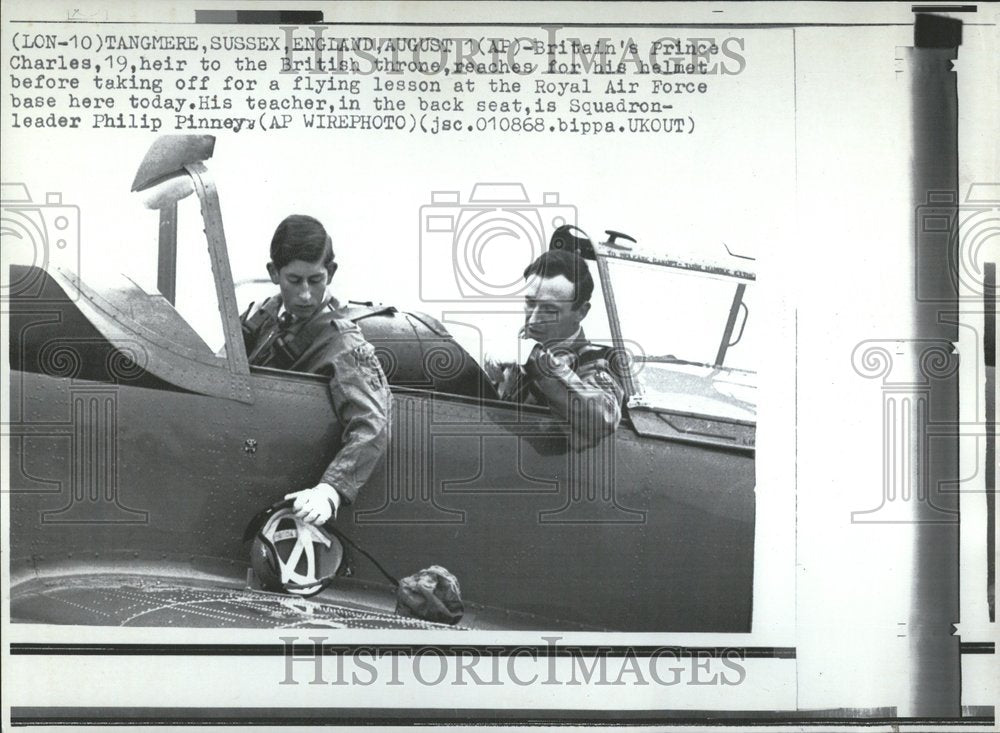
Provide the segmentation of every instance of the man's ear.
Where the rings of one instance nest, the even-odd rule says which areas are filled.
[[[580,305],[577,311],[579,314],[579,319],[582,321],[586,317],[589,312],[591,305],[589,301]]]
[[[334,261],[328,264],[327,267],[328,274],[327,285],[331,283],[334,275],[338,268],[338,263]]]
[[[271,260],[267,264],[267,268],[271,281],[275,284],[279,284],[279,270]]]

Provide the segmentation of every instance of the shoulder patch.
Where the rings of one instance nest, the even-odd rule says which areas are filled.
[[[577,359],[580,365],[602,360],[607,360],[613,351],[614,347],[589,343],[579,350]]]
[[[329,319],[329,324],[333,327],[340,333],[360,333],[361,331],[357,324],[348,318],[338,317],[336,316]]]
[[[363,342],[353,347],[351,354],[355,365],[373,390],[378,391],[386,388],[386,378],[373,345],[367,341]]]

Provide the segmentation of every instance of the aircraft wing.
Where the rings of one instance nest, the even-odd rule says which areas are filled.
[[[36,623],[155,627],[405,629],[458,628],[395,615],[392,594],[386,589],[374,599],[372,593],[339,590],[336,594],[327,591],[313,598],[273,593],[190,578],[158,578],[135,574],[84,574],[39,579],[21,585],[11,600],[11,619]]]
[[[205,572],[166,563],[149,565],[144,572],[128,572],[115,563],[93,568],[66,566],[29,575],[12,584],[10,600],[11,621],[25,623],[143,627],[256,628],[442,629],[453,630],[532,630],[552,628],[595,631],[595,627],[467,602],[460,624],[452,626],[396,615],[394,591],[388,585],[338,577],[330,587],[310,598],[249,588],[232,573]]]

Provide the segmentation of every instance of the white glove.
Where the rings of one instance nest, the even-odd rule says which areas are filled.
[[[339,494],[331,485],[321,482],[314,487],[287,494],[284,499],[294,499],[293,508],[297,517],[316,526],[321,526],[332,518],[336,518],[338,510],[342,500]]]

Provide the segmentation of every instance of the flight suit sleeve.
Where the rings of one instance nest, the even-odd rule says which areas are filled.
[[[342,333],[336,349],[325,360],[323,372],[330,377],[329,388],[334,410],[343,429],[342,446],[325,471],[321,480],[333,486],[347,503],[353,502],[386,451],[389,437],[391,414],[391,393],[373,347],[358,331]]]
[[[606,359],[596,359],[581,365],[578,371],[573,371],[567,360],[544,352],[529,361],[526,367],[531,377],[531,388],[553,411],[557,416],[567,421],[577,441],[576,447],[590,447],[617,429],[621,419],[621,406],[625,396],[625,390],[621,380],[617,377]]]

